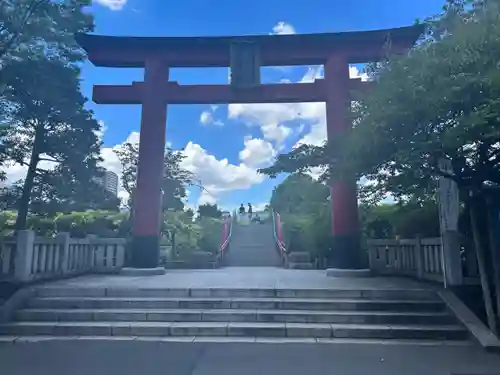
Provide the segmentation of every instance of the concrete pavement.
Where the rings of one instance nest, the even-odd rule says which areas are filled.
[[[6,343],[0,344],[0,373],[8,375],[134,375],[140,374],[147,375],[165,374],[180,375],[314,375],[318,374],[353,375],[427,375],[466,374],[471,375],[498,374],[500,366],[500,356],[487,353],[475,345],[443,345],[383,344],[379,345],[341,342],[334,344],[236,343],[208,343],[156,342],[144,340],[130,341],[72,340],[68,341],[51,341]]]
[[[43,284],[48,287],[93,288],[143,288],[147,289],[166,288],[224,288],[259,289],[271,288],[278,289],[345,289],[349,290],[364,289],[435,289],[432,285],[409,279],[389,277],[345,278],[326,277],[326,270],[298,270],[269,267],[229,267],[217,269],[183,270],[168,270],[165,275],[149,276],[95,275],[84,276],[50,282]]]

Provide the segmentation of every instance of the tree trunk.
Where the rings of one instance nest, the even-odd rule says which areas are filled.
[[[487,268],[486,245],[482,237],[479,223],[482,207],[480,198],[476,197],[471,199],[470,210],[471,224],[477,259],[484,302],[489,327],[494,334],[498,335],[497,322],[493,306],[491,290],[488,275]]]
[[[15,226],[15,230],[17,231],[26,229],[27,219],[29,208],[36,170],[38,162],[38,155],[32,154],[25,180],[23,185],[22,192],[18,205],[18,211]]]
[[[496,316],[498,320],[500,317],[500,267],[499,244],[497,234],[499,222],[497,216],[498,216],[497,207],[491,199],[488,202],[488,207],[490,212],[488,212],[488,221],[489,243],[491,257],[491,261],[493,273],[493,280],[495,293],[496,311]]]
[[[40,156],[40,146],[43,141],[43,135],[44,129],[43,124],[38,124],[35,133],[35,137],[33,143],[33,148],[25,180],[23,185],[22,192],[18,205],[18,209],[15,227],[15,232],[26,229],[27,219],[32,192],[38,163]]]

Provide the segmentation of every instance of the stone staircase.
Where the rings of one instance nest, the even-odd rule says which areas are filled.
[[[311,262],[310,255],[308,252],[292,252],[288,255],[287,264],[287,268],[294,269],[313,269],[314,267],[313,263]]]
[[[255,267],[281,267],[283,263],[275,247],[273,233],[273,229],[271,223],[251,223],[247,225],[234,225],[229,252],[224,262],[224,266]]]
[[[12,336],[124,336],[128,337],[147,336],[191,341],[198,337],[223,337],[227,340],[246,338],[268,338],[288,340],[328,341],[334,339],[378,339],[445,340],[466,340],[469,334],[446,309],[444,302],[431,290],[391,290],[267,289],[163,289],[78,288],[46,286],[37,288],[35,296],[15,312],[13,321],[0,326],[0,334]]]

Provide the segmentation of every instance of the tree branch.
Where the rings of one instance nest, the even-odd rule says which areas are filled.
[[[36,8],[40,6],[45,0],[32,0],[32,1],[21,18],[22,20],[16,33],[9,38],[6,43],[4,47],[0,48],[0,59],[5,55],[15,42],[19,40],[21,33],[24,29],[32,14],[35,12]]]
[[[61,163],[62,161],[60,160],[48,158],[43,158],[41,157],[37,160],[41,161],[45,161],[57,163]]]

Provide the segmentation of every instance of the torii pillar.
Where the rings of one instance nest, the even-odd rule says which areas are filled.
[[[332,267],[343,269],[356,269],[365,268],[367,259],[360,245],[360,233],[358,213],[357,182],[354,177],[341,180],[330,180],[332,225],[332,249],[329,262]],[[326,87],[326,105],[327,137],[330,141],[340,134],[350,129],[353,124],[350,120],[349,111],[351,103],[350,92],[349,62],[347,56],[340,53],[329,56],[324,65],[324,72]]]
[[[136,193],[133,202],[132,244],[132,265],[137,268],[153,268],[158,265],[162,214],[162,184],[164,173],[164,158],[166,138],[167,104],[162,94],[163,88],[169,78],[169,69],[161,59],[150,59],[145,64],[144,82],[140,93],[142,104],[139,150]]]

